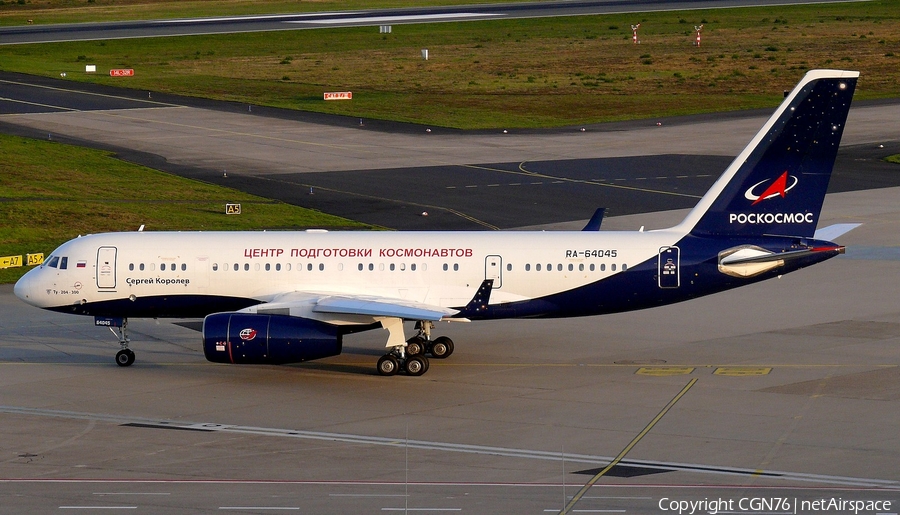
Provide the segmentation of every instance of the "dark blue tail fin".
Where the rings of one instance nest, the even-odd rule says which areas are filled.
[[[696,235],[732,235],[743,236],[776,235],[813,237],[817,224],[859,73],[835,70],[814,70],[807,73],[763,127],[679,226]]]

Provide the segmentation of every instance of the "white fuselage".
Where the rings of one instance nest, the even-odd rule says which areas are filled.
[[[566,291],[613,276],[656,256],[660,248],[676,243],[683,234],[672,231],[632,232],[337,232],[309,231],[305,232],[143,232],[98,234],[79,238],[62,245],[51,257],[65,258],[65,269],[45,265],[31,271],[17,286],[17,294],[36,306],[49,308],[130,298],[190,295],[240,297],[267,303],[290,291],[382,296],[450,308],[466,305],[484,279],[495,279],[490,304],[532,299]]]

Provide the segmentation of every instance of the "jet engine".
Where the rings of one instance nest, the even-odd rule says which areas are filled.
[[[342,349],[342,335],[337,327],[313,320],[282,315],[274,315],[231,313],[217,313],[205,317],[202,330],[204,353],[209,361],[221,363],[248,364],[287,364],[323,358],[340,354]]]

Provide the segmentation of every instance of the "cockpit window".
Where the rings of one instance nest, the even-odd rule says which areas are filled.
[[[51,256],[47,262],[46,261],[46,266],[54,268],[57,268],[59,260],[59,256]]]
[[[67,264],[68,258],[66,257],[60,257],[59,269],[63,270],[67,269]]]

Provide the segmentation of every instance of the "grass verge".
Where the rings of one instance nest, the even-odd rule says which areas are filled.
[[[60,244],[81,234],[137,229],[142,224],[149,230],[240,230],[328,228],[372,228],[349,220],[220,187],[186,179],[121,161],[109,153],[51,142],[0,135],[0,145],[4,156],[0,163],[0,250],[0,257],[43,252],[46,256]],[[26,268],[0,269],[0,283],[13,282],[25,272]],[[226,202],[242,203],[242,215],[234,216],[224,215]]]
[[[839,4],[789,6],[395,26],[392,34],[379,34],[375,27],[9,46],[0,47],[0,69],[50,76],[66,73],[68,79],[296,109],[461,128],[499,128],[565,126],[616,120],[777,106],[783,90],[792,88],[805,71],[814,68],[842,68],[862,71],[856,99],[900,97],[900,0],[879,0]],[[353,90],[352,101],[325,102],[323,92]],[[135,77],[117,78],[102,75],[111,68],[135,68]],[[641,22],[640,44],[631,44],[631,24]],[[704,24],[702,46],[693,46],[695,25]],[[100,74],[84,73],[84,64],[97,64]],[[430,60],[423,60],[419,50],[429,48]]]

